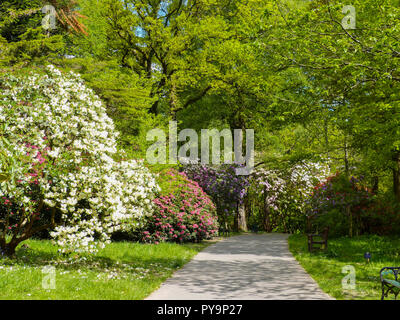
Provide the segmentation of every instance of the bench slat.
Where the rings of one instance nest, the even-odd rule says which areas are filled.
[[[393,280],[387,279],[383,279],[383,282],[385,282],[394,286],[400,289],[400,282]]]

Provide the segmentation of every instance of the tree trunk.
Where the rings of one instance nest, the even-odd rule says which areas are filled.
[[[15,251],[18,244],[11,243],[7,243],[4,247],[2,245],[1,249],[2,253],[3,254],[8,257],[13,257],[15,255]]]
[[[263,218],[264,226],[264,230],[268,232],[272,232],[272,228],[270,218],[271,211],[269,206],[267,202],[267,194],[266,187],[264,187],[264,199],[263,203],[264,207],[263,209],[264,213],[264,220]]]
[[[349,177],[350,173],[349,172],[349,166],[348,155],[348,151],[347,138],[345,135],[344,146],[344,157],[345,167],[345,171],[346,177]]]
[[[239,228],[238,217],[239,213],[237,212],[234,216],[234,220],[233,231],[235,232],[239,232]]]
[[[344,154],[345,170],[346,178],[349,179],[350,175],[349,165],[348,154],[347,136],[345,134],[344,147]],[[349,205],[347,205],[346,208],[346,214],[348,215],[349,221],[349,233],[350,239],[353,235],[353,218],[351,209]]]
[[[177,112],[179,109],[179,103],[177,93],[176,86],[175,82],[173,82],[171,88],[169,99],[170,108],[170,112],[171,120],[176,121],[177,119]]]
[[[400,202],[400,153],[398,152],[396,152],[393,157],[394,164],[393,171],[393,190],[395,197],[398,202]]]
[[[0,239],[0,255],[4,255],[10,257],[14,256],[16,247],[19,244],[14,241],[8,242],[7,244],[6,239],[2,234],[2,236]]]
[[[238,205],[237,226],[238,231],[242,231],[246,232],[248,231],[247,227],[246,218],[245,201],[242,202],[242,203]]]
[[[324,120],[324,133],[325,143],[325,147],[327,151],[327,156],[329,159],[330,155],[329,136],[328,120],[326,117]]]
[[[56,209],[54,206],[51,210],[51,217],[50,215],[51,222],[47,224],[42,225],[36,228],[33,228],[34,223],[35,219],[32,217],[30,217],[30,221],[24,226],[24,230],[21,231],[21,223],[19,227],[16,234],[15,232],[11,239],[7,244],[4,234],[0,239],[0,248],[3,254],[12,258],[15,254],[16,247],[22,242],[30,238],[35,234],[41,231],[56,227],[55,219]],[[42,200],[39,206],[38,211],[42,208],[43,202]],[[22,233],[18,238],[17,235],[20,230]]]
[[[400,201],[400,173],[398,169],[393,169],[393,190],[395,197],[396,198],[399,203]]]
[[[346,210],[349,217],[349,235],[351,239],[353,235],[353,219],[352,212],[349,205],[348,207],[347,205]]]
[[[378,176],[374,176],[373,179],[373,183],[372,192],[373,194],[377,194],[379,189],[379,178]]]

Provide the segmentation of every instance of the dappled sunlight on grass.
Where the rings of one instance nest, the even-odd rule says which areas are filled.
[[[328,249],[324,251],[309,253],[307,249],[307,238],[303,235],[292,235],[289,239],[289,248],[296,258],[304,268],[318,283],[323,290],[337,299],[380,299],[381,291],[379,272],[384,266],[400,266],[400,238],[396,237],[382,237],[374,235],[350,238],[346,237],[328,240]],[[342,268],[347,265],[354,266],[356,273],[356,290],[342,290],[342,280],[346,274],[342,272]],[[371,261],[369,264],[364,257],[365,252],[371,253]]]
[[[58,248],[49,241],[29,240],[25,246],[20,246],[17,250],[15,259],[0,258],[0,299],[143,299],[153,291],[176,270],[180,268],[199,252],[212,242],[194,243],[180,245],[172,243],[162,243],[158,245],[143,244],[126,242],[115,242],[108,245],[94,256],[76,255],[63,256],[58,253]],[[42,289],[42,282],[44,275],[42,271],[44,266],[54,266],[56,274],[56,289]]]

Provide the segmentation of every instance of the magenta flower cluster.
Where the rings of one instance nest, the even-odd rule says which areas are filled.
[[[218,234],[218,225],[215,207],[211,200],[196,182],[189,179],[185,173],[179,173],[174,170],[169,170],[160,174],[161,183],[161,187],[169,191],[154,200],[156,207],[156,213],[148,219],[146,230],[142,232],[142,241],[150,243],[158,243],[162,241],[184,242],[195,241],[199,241],[203,239],[209,239]]]
[[[29,185],[27,194],[30,196],[31,200],[30,202],[33,207],[37,208],[37,212],[27,213],[23,205],[17,202],[12,198],[4,196],[0,199],[0,220],[2,223],[2,227],[7,233],[12,234],[19,231],[17,228],[20,224],[17,222],[21,222],[21,212],[26,215],[29,215],[32,222],[39,220],[41,213],[47,214],[48,208],[44,206],[43,207],[38,205],[41,194],[38,186],[39,182],[38,179],[44,176],[43,170],[47,164],[46,153],[51,148],[47,147],[42,151],[38,146],[32,144],[26,143],[27,148],[31,149],[31,151],[27,152],[27,156],[32,155],[34,160],[31,164],[31,167],[24,180],[17,177],[16,181],[18,185],[24,184],[25,183]],[[42,140],[46,140],[45,136]],[[50,180],[48,184],[52,184]]]

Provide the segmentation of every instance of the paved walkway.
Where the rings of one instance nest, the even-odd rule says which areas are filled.
[[[232,300],[239,299],[243,300],[300,299],[332,299],[320,289],[316,283],[303,269],[288,250],[287,235],[281,234],[264,234],[260,235],[245,235],[228,238],[210,246],[201,252],[191,261],[175,273],[172,277],[162,284],[161,288],[150,295],[147,299],[156,300]]]

